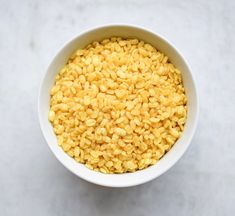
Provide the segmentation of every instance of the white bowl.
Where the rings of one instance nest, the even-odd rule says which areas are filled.
[[[85,32],[77,36],[66,44],[53,59],[42,81],[40,91],[38,104],[39,120],[43,134],[50,148],[59,161],[69,170],[78,176],[90,182],[104,186],[115,187],[127,187],[141,184],[149,181],[161,175],[174,165],[182,156],[190,144],[192,138],[196,127],[198,115],[198,102],[195,83],[191,70],[185,60],[176,48],[165,39],[157,34],[142,28],[128,25],[110,25],[96,28]],[[50,90],[54,83],[55,77],[58,72],[66,63],[71,54],[77,49],[81,48],[94,41],[98,41],[112,36],[120,36],[124,38],[137,38],[145,41],[151,44],[159,50],[167,55],[172,63],[182,72],[184,86],[188,100],[188,111],[186,125],[182,136],[175,144],[172,148],[158,163],[143,170],[132,173],[120,174],[104,174],[90,170],[82,164],[78,163],[72,158],[67,155],[57,143],[57,140],[52,127],[48,120],[49,104],[50,95],[49,94]]]

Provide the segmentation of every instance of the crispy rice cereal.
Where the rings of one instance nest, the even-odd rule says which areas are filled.
[[[83,49],[77,50],[71,57],[56,77],[55,83],[51,91],[49,119],[53,126],[59,144],[65,152],[79,162],[85,164],[88,168],[105,173],[118,173],[133,172],[147,167],[156,163],[174,144],[180,136],[184,128],[187,112],[185,91],[182,83],[181,72],[170,63],[167,56],[157,50],[149,44],[135,39],[124,39],[115,37],[98,42],[94,42]]]

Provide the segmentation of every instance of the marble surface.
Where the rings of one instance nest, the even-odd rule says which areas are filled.
[[[235,63],[234,59],[235,53],[235,0],[218,0],[210,1],[198,0],[190,1],[182,0],[172,1],[168,0],[162,1],[147,0],[143,1],[114,1],[108,0],[86,1],[26,0],[19,1],[0,0],[0,143],[0,215],[5,216],[23,215],[28,216],[53,216],[82,215],[86,216],[127,215],[131,216],[156,215],[166,216],[177,215],[183,216],[224,215],[235,215],[235,117],[234,113],[235,107]],[[157,32],[168,38],[184,55],[188,60],[195,74],[199,91],[200,105],[200,116],[198,128],[190,148],[179,162],[169,171],[157,179],[149,183],[131,188],[121,189],[106,188],[87,183],[69,172],[57,161],[50,151],[40,131],[37,114],[37,98],[40,81],[50,60],[60,47],[69,39],[84,30],[98,25],[117,22],[138,24]]]

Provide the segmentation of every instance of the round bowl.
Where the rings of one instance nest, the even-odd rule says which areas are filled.
[[[88,181],[99,185],[113,187],[126,187],[138,185],[149,181],[161,175],[174,165],[182,156],[188,147],[194,134],[197,122],[198,112],[198,102],[194,77],[186,61],[176,48],[164,38],[155,33],[149,31],[143,28],[129,25],[109,25],[95,28],[80,34],[70,41],[56,54],[48,68],[42,81],[39,95],[38,108],[39,119],[42,132],[50,148],[56,157],[65,167],[76,175]],[[119,174],[105,174],[88,169],[84,165],[77,162],[63,151],[59,146],[51,124],[48,120],[50,94],[50,90],[54,83],[55,77],[58,72],[66,63],[71,54],[78,48],[83,48],[88,44],[94,41],[98,41],[113,36],[119,36],[125,38],[137,38],[149,43],[168,56],[170,60],[177,68],[181,70],[188,103],[188,113],[184,131],[182,135],[170,150],[161,158],[157,164],[142,170],[131,173]]]

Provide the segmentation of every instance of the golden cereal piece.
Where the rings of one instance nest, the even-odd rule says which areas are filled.
[[[115,133],[116,131],[116,134],[122,137],[126,135],[126,131],[124,129],[120,128],[116,128]]]
[[[75,157],[79,157],[80,155],[80,151],[79,147],[75,147],[74,150],[74,155]]]
[[[117,76],[123,79],[127,78],[126,77],[126,75],[122,70],[118,70],[117,72]]]
[[[102,92],[106,92],[107,91],[107,87],[104,85],[100,85],[100,89]]]
[[[126,96],[127,95],[127,91],[122,89],[120,90],[115,90],[115,95],[118,96],[116,97],[120,99]]]
[[[95,125],[96,124],[96,120],[92,119],[87,119],[89,120],[85,120],[87,121],[85,122],[87,126],[89,126],[90,127]]]
[[[49,119],[52,123],[54,121],[55,117],[55,112],[52,110],[50,110],[49,113]]]

